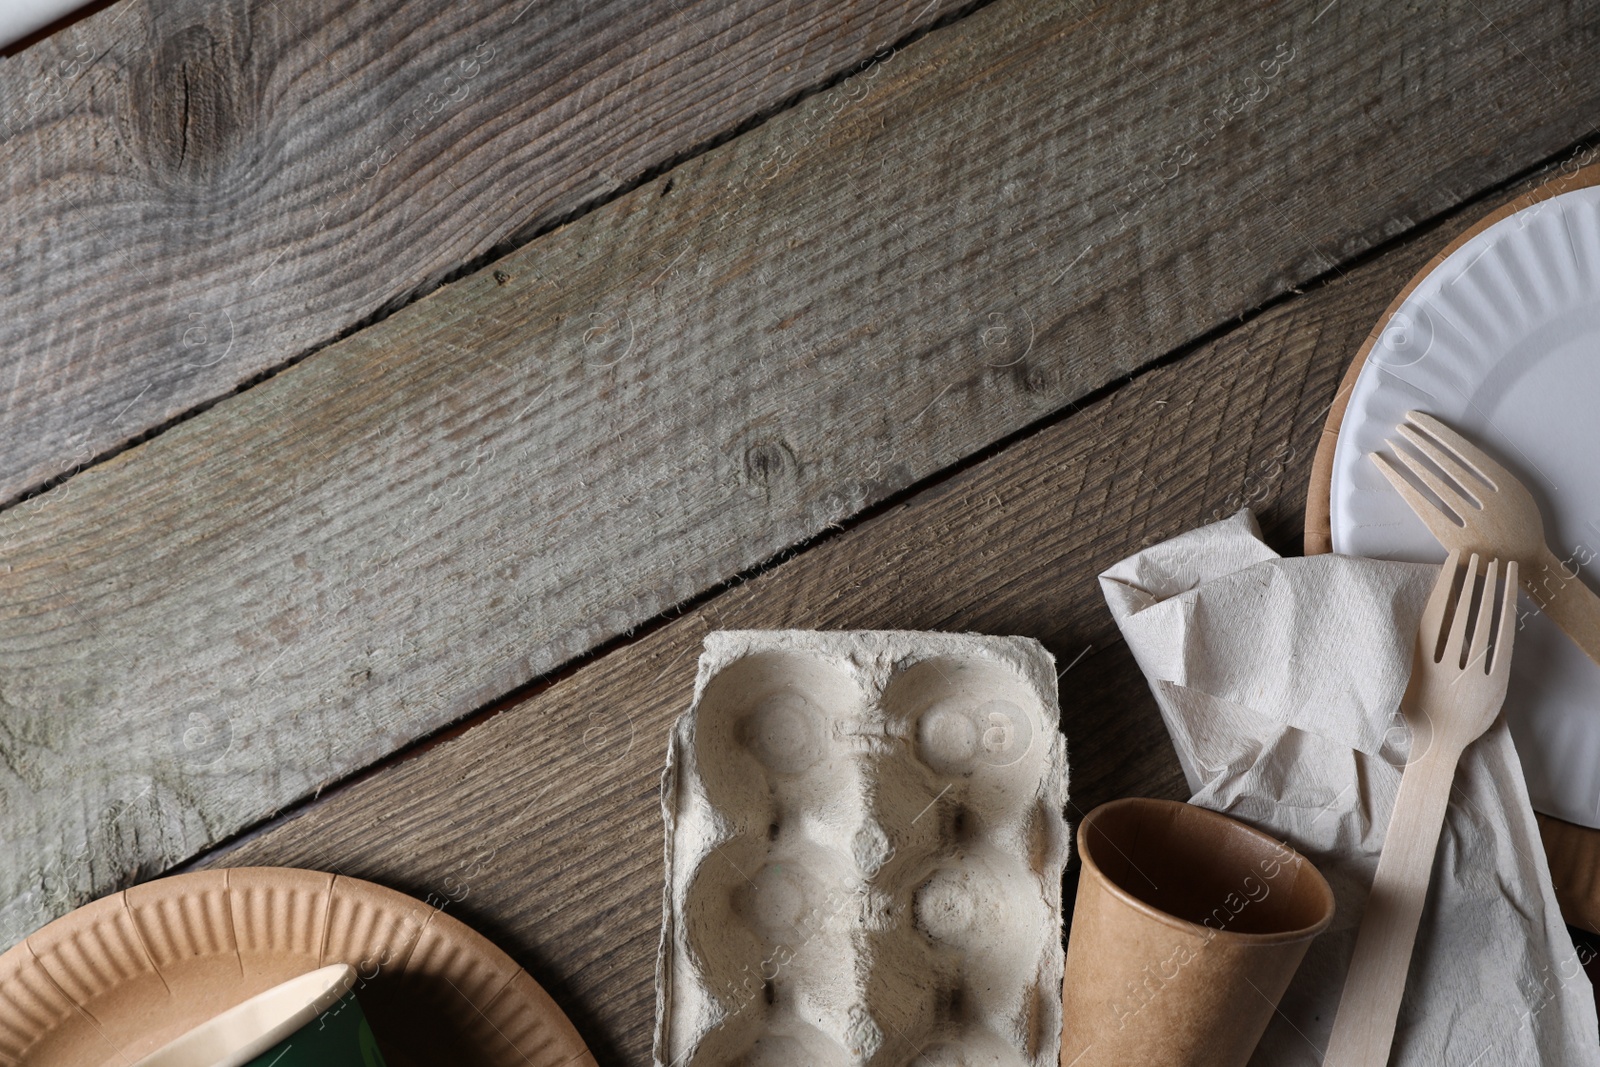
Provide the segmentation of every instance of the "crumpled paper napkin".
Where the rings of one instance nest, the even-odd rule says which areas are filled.
[[[1280,558],[1264,544],[1248,510],[1137,553],[1099,576],[1109,607],[1155,695],[1193,796],[1190,801],[1268,830],[1311,858],[1336,892],[1335,922],[1311,947],[1251,1062],[1254,1067],[1320,1065],[1410,742],[1397,708],[1408,679],[1417,625],[1438,570],[1432,566],[1335,556]],[[1458,770],[1399,1018],[1391,1065],[1416,1066],[1600,1065],[1600,1032],[1593,995],[1562,920],[1518,759],[1503,719],[1466,750]]]

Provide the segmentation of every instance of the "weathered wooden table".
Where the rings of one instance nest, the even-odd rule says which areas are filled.
[[[1418,7],[1363,0],[1098,6],[1066,0],[738,0],[326,5],[308,0],[120,0],[0,61],[0,248],[0,948],[87,899],[170,870],[251,863],[338,869],[431,899],[494,938],[555,995],[606,1064],[648,1062],[662,875],[658,784],[668,723],[688,702],[700,638],[714,627],[952,628],[1033,635],[1059,657],[1075,814],[1117,795],[1181,796],[1183,783],[1153,704],[1102,603],[1095,574],[1130,551],[1250,505],[1280,551],[1297,552],[1309,464],[1342,371],[1385,304],[1419,265],[1476,217],[1589,154],[1600,106],[1600,14],[1577,5],[1468,0]]]

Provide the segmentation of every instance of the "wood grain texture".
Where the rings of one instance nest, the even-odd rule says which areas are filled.
[[[1001,0],[742,136],[60,487],[0,514],[1,791],[5,837],[26,844],[0,871],[0,940],[14,940],[53,913],[182,859],[1079,398],[1561,142],[1589,115],[1588,81],[1574,80],[1554,104],[1543,78],[1600,63],[1591,28],[1556,11],[1462,5],[1427,24],[1387,7],[1334,7],[1325,17],[1204,0],[1137,11]],[[1518,48],[1482,31],[1483,14],[1516,22]]]
[[[801,92],[824,83],[967,0],[612,0],[326,4],[308,0],[126,0],[0,65],[0,505],[339,335],[519,234],[563,218]]]
[[[1425,239],[1267,313],[1171,366],[1150,371],[1108,397],[714,599],[455,739],[345,789],[202,865],[281,863],[339,870],[427,896],[497,939],[551,991],[604,1063],[648,1063],[662,874],[658,779],[670,723],[689,703],[700,641],[710,629],[751,627],[926,628],[1026,635],[1042,640],[1058,660],[1072,783],[1071,819],[1119,795],[1185,797],[1182,776],[1153,701],[1105,606],[1095,577],[1105,567],[1142,547],[1252,505],[1277,550],[1293,552],[1301,529],[1305,482],[1328,400],[1376,311],[1437,244]]]

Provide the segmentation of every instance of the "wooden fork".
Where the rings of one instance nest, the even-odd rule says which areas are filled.
[[[1495,611],[1497,559],[1489,562],[1484,575],[1478,575],[1479,558],[1474,554],[1462,574],[1459,552],[1452,550],[1431,594],[1420,623],[1410,684],[1400,710],[1412,733],[1411,746],[1334,1023],[1323,1067],[1385,1067],[1388,1061],[1398,1013],[1457,763],[1466,746],[1485,732],[1497,717],[1505,698],[1515,625],[1517,562],[1506,562],[1500,611]],[[1492,648],[1489,635],[1497,629]]]
[[[1523,586],[1533,600],[1591,659],[1600,664],[1600,599],[1574,571],[1570,572],[1547,544],[1538,507],[1529,491],[1500,465],[1437,418],[1412,410],[1398,428],[1398,434],[1439,470],[1435,471],[1390,440],[1386,442],[1396,459],[1373,452],[1373,461],[1445,549],[1519,561]],[[1401,474],[1401,467],[1434,493],[1448,511],[1421,493]]]

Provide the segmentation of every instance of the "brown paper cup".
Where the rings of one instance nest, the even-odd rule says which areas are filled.
[[[1312,938],[1332,922],[1333,894],[1323,877],[1306,859],[1268,835],[1207,809],[1173,801],[1133,798],[1109,802],[1095,809],[1079,824],[1078,843],[1082,869],[1071,925],[1064,979],[1062,1067],[1126,1067],[1131,1064],[1160,1064],[1164,1067],[1241,1067],[1248,1061]]]

